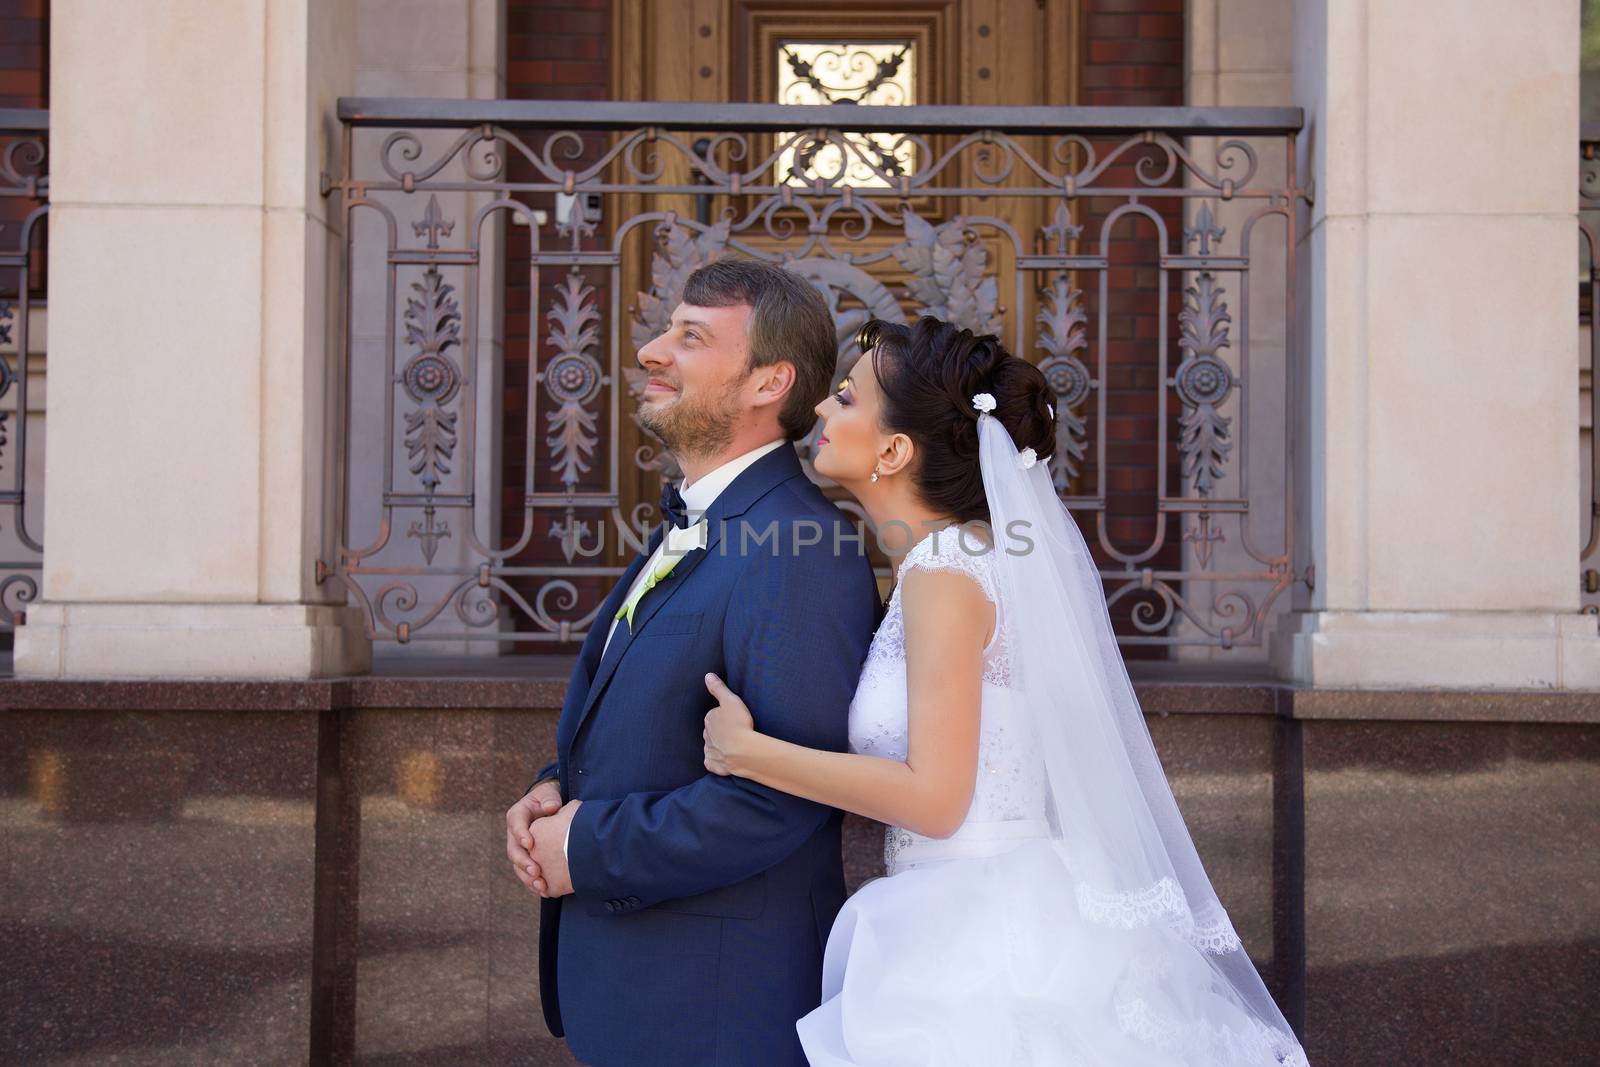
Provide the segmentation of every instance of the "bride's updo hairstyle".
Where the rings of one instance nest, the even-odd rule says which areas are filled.
[[[962,522],[990,520],[979,463],[978,414],[971,400],[978,393],[992,394],[997,404],[990,414],[1006,428],[1018,450],[1031,447],[1042,462],[1051,455],[1055,442],[1052,391],[1036,366],[1009,353],[994,335],[977,335],[935,317],[922,317],[910,326],[873,319],[860,329],[856,339],[864,351],[870,351],[883,400],[881,418],[885,431],[905,433],[916,446],[911,475],[918,494],[928,505]]]

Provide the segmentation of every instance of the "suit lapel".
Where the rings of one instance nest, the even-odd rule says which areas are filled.
[[[557,746],[564,759],[569,753],[570,744],[596,690],[600,669],[604,664],[604,652],[617,652],[616,646],[623,634],[619,631],[609,648],[606,643],[611,621],[638,575],[663,537],[664,528],[658,525],[644,549],[633,558],[596,613],[579,654],[580,677],[587,683],[578,716],[571,720],[570,733],[568,727],[569,717],[564,714],[558,728]]]
[[[718,551],[728,523],[778,485],[803,473],[793,446],[783,446],[762,457],[745,470],[720,494],[707,511],[708,535],[706,549],[689,552],[680,559],[670,574],[640,600],[635,610],[633,627],[621,621],[594,674],[574,729],[575,737],[638,635],[672,598],[707,557]],[[607,599],[605,625],[624,599],[633,579],[628,577],[618,585],[624,592]],[[628,573],[635,576],[643,564],[637,561]],[[646,558],[653,552],[662,528],[658,527],[658,533]]]
[[[605,650],[611,621],[643,567],[659,545],[664,535],[664,525],[658,524],[644,548],[630,563],[597,612],[587,638],[580,652],[580,660],[584,665],[586,677],[592,682],[595,678]]]
[[[604,652],[588,691],[577,723],[579,730],[620,663],[637,636],[705,556],[708,552],[696,550],[683,555],[670,574],[644,595],[635,607],[632,626],[625,620],[618,622],[616,630]],[[626,592],[610,608],[609,620],[626,597]],[[632,586],[631,577],[625,588]]]

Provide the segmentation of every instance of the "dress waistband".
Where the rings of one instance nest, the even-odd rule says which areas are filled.
[[[1050,828],[1046,821],[1036,819],[966,824],[950,838],[928,838],[899,829],[890,829],[887,846],[886,866],[891,874],[910,865],[955,859],[980,858],[1003,854],[1030,840],[1051,838]]]

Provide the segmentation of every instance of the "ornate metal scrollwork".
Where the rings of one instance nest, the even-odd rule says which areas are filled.
[[[1216,353],[1228,345],[1229,316],[1220,288],[1211,272],[1200,272],[1194,285],[1187,288],[1185,305],[1179,316],[1180,346],[1186,355],[1173,377],[1173,385],[1185,409],[1180,419],[1184,475],[1192,480],[1196,492],[1202,496],[1211,495],[1217,479],[1224,475],[1227,457],[1233,446],[1229,428],[1232,419],[1221,415],[1218,410],[1233,390],[1233,372]]]
[[[12,321],[15,314],[14,306],[0,299],[0,345],[8,345],[12,343]],[[0,399],[4,398],[11,390],[16,375],[6,355],[0,354]],[[9,442],[7,427],[9,412],[0,411],[0,456],[5,456],[5,447]]]
[[[576,487],[580,475],[590,470],[589,459],[598,447],[597,413],[591,408],[605,381],[601,366],[590,350],[598,345],[600,314],[593,300],[594,288],[584,283],[575,267],[556,291],[556,302],[548,313],[550,342],[559,352],[541,372],[540,381],[558,409],[550,416],[550,433],[546,441],[552,450],[552,471],[558,473],[570,492]]]
[[[26,605],[38,594],[37,572],[42,569],[43,540],[29,532],[28,504],[31,495],[36,506],[40,486],[29,484],[31,468],[38,469],[28,456],[31,415],[37,417],[37,403],[29,398],[29,384],[37,373],[39,322],[34,312],[43,306],[35,286],[44,273],[45,237],[49,211],[48,112],[24,109],[8,112],[15,125],[0,128],[0,222],[0,347],[0,395],[9,410],[0,411],[0,470],[5,476],[0,488],[0,528],[5,534],[4,562],[0,564],[0,629],[23,623]]]
[[[0,345],[9,345],[13,343],[13,322],[16,312],[15,306],[4,300],[0,300]],[[16,379],[16,374],[8,357],[0,352],[0,400],[9,394]],[[8,427],[10,412],[0,410],[0,457],[7,456],[6,449],[10,442]]]
[[[1228,344],[1228,314],[1222,292],[1211,272],[1201,272],[1186,292],[1185,306],[1180,313],[1180,345],[1186,356],[1173,376],[1173,385],[1184,408],[1180,416],[1180,447],[1183,474],[1199,497],[1209,497],[1215,490],[1216,481],[1225,475],[1227,458],[1233,447],[1230,427],[1231,419],[1220,414],[1220,407],[1233,391],[1233,371],[1216,353]],[[1202,567],[1208,567],[1214,545],[1221,540],[1221,530],[1213,530],[1211,512],[1202,510],[1198,515],[1198,529],[1186,531],[1183,539],[1193,544]]]
[[[405,413],[406,444],[410,473],[417,476],[429,499],[434,496],[444,476],[449,474],[457,440],[457,412],[445,409],[461,389],[461,371],[448,353],[451,348],[459,350],[461,316],[452,286],[445,282],[437,267],[430,266],[412,288],[418,296],[408,299],[405,316],[407,342],[418,349],[399,374],[401,384],[416,408]],[[439,541],[450,536],[448,524],[437,520],[431,500],[424,508],[424,521],[411,524],[407,535],[418,538],[425,560],[431,564]]]
[[[975,232],[959,214],[936,227],[908,208],[903,216],[906,239],[894,249],[895,259],[911,274],[910,293],[927,313],[979,334],[999,334],[1003,328],[996,279],[988,274],[988,252]]]
[[[697,141],[691,104],[674,121],[652,125],[678,105],[649,104],[648,121],[605,124],[603,145],[590,119],[566,129],[532,111],[507,127],[462,122],[451,144],[395,127],[374,161],[355,158],[337,187],[354,207],[385,217],[392,301],[404,286],[404,354],[383,413],[401,424],[416,492],[387,493],[378,532],[339,549],[332,571],[366,610],[378,638],[407,640],[435,620],[471,637],[569,643],[596,622],[597,594],[619,570],[604,537],[631,511],[634,529],[653,509],[617,461],[676,478],[671,457],[641,428],[645,445],[629,458],[613,456],[619,420],[634,419],[646,377],[631,357],[666,330],[692,271],[734,253],[786,265],[816,285],[835,320],[839,372],[859,355],[853,339],[865,319],[935,315],[1035,356],[1054,393],[1058,425],[1050,475],[1095,542],[1125,643],[1259,645],[1272,602],[1294,581],[1293,546],[1260,554],[1250,542],[1248,492],[1218,489],[1247,460],[1246,409],[1229,406],[1249,365],[1250,337],[1232,335],[1230,313],[1254,322],[1248,287],[1230,295],[1218,279],[1252,268],[1247,222],[1235,238],[1218,225],[1206,197],[1259,204],[1255,216],[1283,215],[1292,247],[1295,200],[1309,197],[1292,182],[1257,185],[1256,145],[1294,146],[1281,129],[1215,143],[1203,121],[1187,134],[1159,126],[1042,133],[1022,121],[974,131],[954,113],[942,129],[920,110],[918,134],[883,135],[884,121],[781,133],[788,116],[774,112],[748,128],[722,123]],[[535,235],[528,261],[535,344],[526,418],[531,461],[524,472],[522,535],[505,548],[481,546],[473,518],[460,522],[461,559],[434,550],[451,529],[437,519],[446,509],[476,507],[470,492],[447,494],[485,429],[456,440],[475,396],[462,347],[481,325],[463,323],[456,290],[479,293],[482,220],[495,210],[534,215],[558,195],[602,198],[599,226],[578,213]],[[1157,230],[1159,251],[1103,230],[1092,248],[1071,213],[1078,208],[1101,220],[1138,214]],[[409,508],[428,568],[371,559],[395,536],[397,510]],[[447,220],[434,193],[489,199],[469,225]],[[630,302],[640,226],[653,228],[648,285]],[[1227,568],[1210,569],[1225,520],[1240,519],[1241,538]],[[1161,305],[1151,279],[1184,277],[1181,305]],[[528,628],[486,634],[496,600]],[[1170,333],[1183,353],[1164,379],[1151,372]],[[417,221],[398,222],[384,198],[427,205]],[[1181,250],[1169,247],[1170,220],[1195,207]],[[815,148],[814,172],[797,185],[786,168]],[[1162,431],[1176,446],[1178,471],[1153,443]],[[663,208],[701,203],[705,222]],[[1216,146],[1204,164],[1190,154],[1190,144]],[[1197,552],[1172,544],[1174,526]],[[1153,470],[1127,474],[1148,453]]]
[[[1087,346],[1086,316],[1083,310],[1081,290],[1071,287],[1064,273],[1055,277],[1043,294],[1037,319],[1040,329],[1037,346],[1048,354],[1038,364],[1056,398],[1056,443],[1050,462],[1053,483],[1059,491],[1065,491],[1078,480],[1087,449],[1087,425],[1079,408],[1087,398],[1093,386],[1092,377],[1079,355]]]

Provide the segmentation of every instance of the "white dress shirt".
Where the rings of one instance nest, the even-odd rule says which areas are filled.
[[[697,479],[691,484],[680,484],[679,488],[691,526],[684,534],[691,534],[697,525],[705,525],[704,515],[724,490],[745,470],[765,455],[790,442],[781,438],[767,443],[728,461]],[[665,536],[646,564],[637,574],[628,594],[632,595],[659,563],[670,546]],[[602,653],[602,658],[620,621],[613,617]],[[681,545],[693,541],[686,536],[681,542],[675,537],[673,547],[681,551]],[[564,857],[570,838],[570,823],[563,845]],[[704,546],[703,537],[697,543]]]

